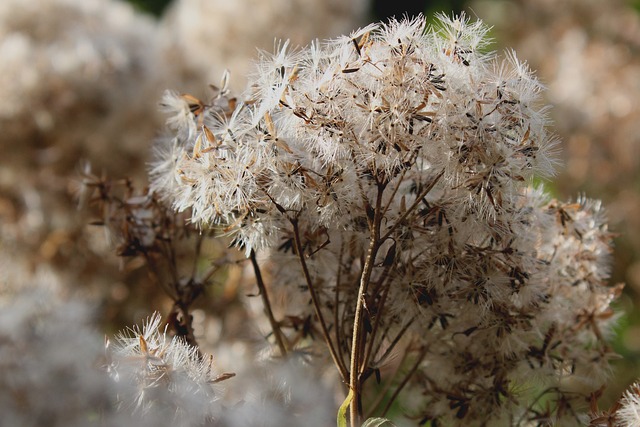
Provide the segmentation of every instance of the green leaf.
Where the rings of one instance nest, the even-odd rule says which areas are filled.
[[[350,389],[348,394],[346,398],[340,407],[338,411],[337,418],[337,427],[347,427],[347,419],[346,414],[347,410],[353,399],[353,390]]]
[[[365,421],[362,427],[396,427],[394,423],[393,423],[389,420],[385,418],[369,418],[369,419]]]

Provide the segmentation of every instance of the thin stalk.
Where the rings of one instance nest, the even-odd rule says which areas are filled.
[[[172,309],[172,316],[175,316],[176,323],[180,326],[180,330],[176,331],[187,343],[195,348],[199,357],[202,358],[203,356],[200,350],[200,348],[194,334],[192,318],[189,312],[189,303],[180,301],[176,301]],[[178,315],[182,316],[183,322],[178,321]]]
[[[524,421],[527,415],[529,415],[529,411],[532,411],[535,405],[537,405],[540,400],[547,394],[551,392],[559,392],[558,388],[556,387],[549,387],[541,392],[531,403],[525,410],[522,414],[518,421],[515,425],[521,425]]]
[[[175,288],[177,285],[177,279],[174,279],[171,286],[166,283],[161,279],[161,275],[160,270],[152,256],[145,250],[143,253],[144,258],[148,266],[148,270],[153,279],[160,285],[167,294],[173,301],[177,301],[179,297],[177,292]]]
[[[383,209],[383,214],[386,214],[391,206],[392,203],[395,197],[395,196],[399,190],[402,183],[405,175],[408,169],[403,169],[401,173],[399,178],[397,179],[396,184],[393,188],[392,192],[389,197],[387,202]]]
[[[340,372],[342,378],[345,383],[348,377],[348,373],[344,364],[337,353],[324,318],[321,308],[320,300],[314,285],[305,259],[304,252],[301,242],[299,228],[297,219],[293,218],[289,218],[293,227],[294,241],[296,252],[302,268],[304,277],[311,296],[313,306],[320,323],[323,336],[329,348],[330,353],[334,363]]]
[[[378,281],[375,285],[374,289],[373,289],[371,294],[376,295],[379,293],[380,289],[384,284],[385,287],[388,283],[388,279],[392,276],[388,275],[394,265],[390,264],[391,265],[386,265],[383,270]]]
[[[402,328],[398,333],[387,349],[386,349],[384,354],[375,362],[380,363],[385,360],[389,356],[404,334],[409,327],[414,321],[416,319],[416,315],[414,315]],[[376,354],[380,351],[379,345],[375,353]]]
[[[360,373],[362,373],[366,368],[372,355],[372,350],[379,328],[380,324],[383,314],[386,301],[391,285],[391,280],[386,280],[387,276],[388,270],[387,268],[383,274],[383,278],[379,281],[384,283],[384,288],[377,309],[376,316],[369,339],[367,346],[365,350],[364,357]]]
[[[202,247],[203,239],[204,241],[202,234],[199,234],[197,238],[196,244],[195,253],[193,257],[193,262],[191,276],[194,280],[195,279],[197,272],[198,267],[198,263],[200,256]]]
[[[167,256],[169,260],[168,266],[173,282],[177,285],[180,280],[180,275],[178,271],[178,267],[177,258],[174,248],[173,242],[173,238],[170,236],[170,240],[165,243],[167,247]]]
[[[362,358],[362,346],[366,333],[362,327],[365,298],[370,281],[376,256],[380,246],[380,228],[382,217],[382,201],[384,185],[379,183],[373,217],[370,223],[370,239],[369,246],[365,260],[359,286],[354,319],[351,354],[349,386],[353,394],[353,400],[350,406],[350,415],[351,427],[356,427],[360,424],[360,420],[362,415],[361,398],[361,377],[360,373]]]
[[[421,349],[420,355],[419,354],[415,363],[399,385],[396,389],[382,412],[381,416],[384,417],[401,391],[406,385],[411,377],[416,371],[424,358],[427,352],[427,348],[426,346]]]
[[[342,340],[341,337],[342,328],[340,327],[339,318],[339,303],[340,287],[342,272],[342,259],[344,252],[344,240],[342,239],[339,253],[335,287],[334,304],[333,312],[334,318],[334,330],[336,341],[337,352],[341,362],[344,363],[343,358]]]
[[[392,322],[388,322],[384,327],[382,330],[382,334],[380,336],[380,329],[378,332],[380,338],[377,341],[376,347],[375,350],[372,350],[371,354],[379,354],[383,343],[384,343],[388,336],[390,331],[393,324]],[[378,364],[379,364],[380,361],[384,359],[380,358],[378,360],[373,363]]]
[[[366,414],[366,420],[374,415],[376,410],[380,405],[389,390],[394,383],[394,380],[398,374],[405,361],[409,352],[404,351],[401,359],[390,376],[388,381],[386,381],[382,389],[378,394],[377,398],[374,400]]]
[[[257,261],[255,251],[251,249],[250,257],[259,290],[265,309],[268,318],[278,347],[283,358],[287,356],[287,351],[280,327],[274,316],[263,279],[259,265]]]
[[[398,219],[389,229],[382,237],[381,241],[384,241],[392,235],[393,231],[415,210],[422,200],[433,188],[439,180],[444,174],[444,169],[433,180],[416,198],[414,202]]]
[[[383,217],[387,213],[396,195],[400,188],[400,187],[409,168],[403,168],[400,174],[399,178],[396,179],[396,184],[393,189],[391,194],[388,198],[387,204],[385,206],[383,210]],[[407,160],[406,163],[413,165],[416,158],[418,154],[419,150],[415,150]]]

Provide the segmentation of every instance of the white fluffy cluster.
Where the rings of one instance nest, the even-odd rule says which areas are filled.
[[[563,423],[576,422],[568,408],[584,402],[578,390],[564,388],[569,383],[591,389],[602,381],[612,352],[605,341],[613,320],[609,305],[620,290],[606,287],[610,239],[600,205],[584,199],[574,204],[549,201],[541,189],[530,189],[533,178],[553,175],[555,138],[546,130],[546,107],[540,106],[540,84],[512,52],[502,61],[486,51],[487,29],[482,23],[441,16],[438,29],[426,29],[424,18],[368,26],[343,37],[290,52],[286,42],[272,55],[263,53],[253,77],[250,99],[244,103],[228,96],[226,77],[209,102],[168,93],[165,99],[170,135],[160,141],[151,186],[179,210],[191,209],[195,223],[224,228],[246,252],[268,250],[278,282],[289,295],[304,290],[300,304],[287,306],[288,319],[318,318],[328,342],[338,367],[351,355],[352,328],[361,289],[366,306],[365,323],[372,344],[362,351],[361,377],[378,376],[403,352],[418,360],[407,394],[422,397],[412,409],[424,418],[464,425],[471,419],[510,425],[516,420],[563,417]],[[537,402],[548,393],[555,403],[542,410]],[[299,265],[303,256],[310,272],[303,277]],[[311,287],[315,311],[306,303]]]
[[[616,419],[620,427],[631,427],[640,425],[640,384],[636,382],[625,392],[622,398],[619,402],[620,406],[616,413]]]
[[[171,199],[178,210],[193,208],[193,220],[202,223],[224,223],[239,236],[239,241],[249,249],[261,249],[278,241],[270,238],[281,209],[298,211],[310,216],[315,229],[357,228],[364,207],[358,193],[367,193],[374,178],[397,182],[398,190],[390,202],[390,217],[402,215],[400,206],[409,204],[417,182],[425,184],[441,173],[437,185],[448,204],[462,204],[482,218],[493,219],[505,212],[508,204],[517,203],[524,183],[535,175],[549,176],[553,171],[554,138],[545,130],[545,109],[538,109],[540,84],[512,54],[502,63],[482,51],[486,44],[486,28],[479,23],[443,18],[443,30],[425,32],[424,19],[378,26],[371,25],[348,36],[291,53],[286,43],[273,55],[263,54],[253,80],[254,100],[249,103],[229,103],[222,90],[210,104],[194,110],[188,99],[169,94],[164,99],[168,110],[174,113],[168,123],[175,127],[175,136],[165,140],[152,175],[155,190]]]
[[[135,412],[148,422],[151,418],[164,425],[171,419],[171,425],[188,426],[201,425],[205,422],[211,422],[217,415],[217,402],[221,395],[214,385],[216,378],[212,358],[200,355],[198,349],[189,345],[179,338],[167,336],[166,328],[161,329],[162,319],[157,312],[144,323],[143,328],[135,327],[118,335],[112,345],[108,345],[108,360],[107,369],[112,379],[121,384],[118,399],[122,407]]]

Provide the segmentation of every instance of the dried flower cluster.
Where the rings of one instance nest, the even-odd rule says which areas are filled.
[[[620,231],[615,240],[616,250],[612,272],[613,279],[627,282],[624,305],[626,313],[634,313],[640,306],[640,190],[640,156],[630,154],[640,150],[640,68],[640,15],[636,4],[622,0],[613,0],[605,3],[591,0],[535,1],[518,0],[510,3],[508,7],[498,7],[496,2],[473,1],[472,8],[493,25],[495,38],[507,41],[537,70],[538,75],[549,87],[544,96],[555,106],[551,112],[555,132],[563,139],[563,168],[553,187],[562,195],[580,191],[602,200],[607,207],[610,227]],[[640,326],[637,315],[630,315],[628,324],[619,330],[619,351],[632,357],[626,357],[616,365],[615,375],[605,393],[605,399],[610,401],[618,396],[631,379],[636,378],[640,370],[637,356],[640,352]]]
[[[634,383],[624,394],[619,403],[619,408],[617,411],[617,419],[619,420],[619,424],[623,427],[632,427],[640,424],[640,384]]]
[[[637,378],[640,367],[637,356],[640,352],[640,325],[638,316],[634,315],[640,306],[640,197],[637,184],[640,180],[640,156],[629,155],[640,150],[640,74],[640,15],[636,6],[625,0],[613,0],[605,3],[591,0],[533,1],[519,0],[503,4],[483,0],[470,2],[470,7],[494,27],[493,35],[516,49],[521,56],[526,58],[539,77],[549,88],[543,95],[555,107],[549,112],[556,132],[563,141],[562,157],[564,166],[552,186],[558,194],[573,194],[579,191],[601,200],[606,207],[610,228],[620,231],[615,237],[616,253],[612,263],[613,282],[625,280],[626,284],[624,299],[619,305],[629,316],[618,331],[617,350],[626,355],[634,355],[618,362],[604,395],[606,402],[616,399],[631,380]]]
[[[274,3],[183,0],[159,23],[139,16],[128,6],[112,0],[48,0],[28,3],[11,0],[0,5],[0,53],[7,64],[0,72],[0,146],[7,149],[0,181],[0,406],[3,421],[13,425],[264,426],[333,424],[339,400],[338,425],[360,425],[390,425],[386,417],[432,425],[569,425],[590,421],[593,426],[638,424],[638,385],[633,385],[609,412],[598,412],[597,403],[613,352],[607,343],[616,317],[610,307],[622,287],[608,287],[610,238],[600,203],[581,197],[574,203],[551,200],[534,181],[554,175],[556,139],[547,129],[547,112],[536,77],[510,52],[503,61],[488,51],[487,26],[465,18],[440,16],[439,28],[427,28],[423,18],[370,25],[345,36],[293,50],[294,43],[353,25],[363,14],[364,2],[278,1]],[[228,60],[232,72],[244,73],[247,46],[293,31],[273,54],[262,51],[245,94],[233,97],[228,72],[209,100],[168,91],[161,104],[168,117],[166,135],[158,141],[149,191],[136,191],[131,179],[117,181],[85,171],[79,197],[99,211],[99,219],[86,229],[71,210],[67,178],[82,156],[116,173],[141,171],[143,144],[157,126],[149,102],[168,81],[189,86]],[[102,344],[85,303],[52,291],[32,278],[46,271],[64,272],[67,282],[110,283],[99,293],[127,303],[129,311],[155,304],[171,312],[165,325],[158,314]],[[243,306],[238,280],[229,280],[223,265],[243,263],[219,251],[222,233],[245,254],[255,275],[262,318]],[[107,266],[93,261],[106,250],[93,225],[105,225],[130,273],[149,274],[165,294],[141,279],[137,287],[116,286]],[[232,354],[234,374],[217,373],[222,365],[207,355],[212,337],[204,338],[203,316],[219,322],[219,354]],[[258,346],[267,351],[247,351],[253,330],[268,330]],[[237,19],[248,7],[254,9],[250,19]]]
[[[629,387],[624,393],[622,397],[607,411],[598,411],[597,406],[597,399],[603,390],[601,390],[594,394],[592,400],[592,407],[589,427],[632,427],[640,425],[640,385],[637,381]]]
[[[142,328],[135,327],[127,332],[120,333],[113,344],[107,346],[108,362],[107,367],[110,377],[117,382],[126,382],[118,398],[123,406],[129,406],[146,418],[151,417],[166,424],[167,418],[174,421],[172,425],[188,426],[201,424],[214,419],[218,410],[216,403],[219,399],[219,392],[215,390],[214,384],[222,379],[227,379],[228,375],[219,377],[215,374],[212,357],[203,357],[197,348],[190,345],[178,337],[171,338],[167,336],[166,327],[161,331],[161,316],[156,313],[144,323]]]
[[[610,238],[599,203],[583,199],[571,204],[548,200],[540,188],[531,188],[533,178],[553,175],[555,138],[546,130],[546,108],[540,105],[540,84],[512,52],[502,61],[487,52],[487,29],[482,23],[440,16],[440,28],[426,30],[424,19],[370,25],[347,36],[291,52],[286,42],[272,55],[264,53],[257,65],[246,102],[229,96],[227,75],[209,102],[170,93],[165,96],[169,135],[160,140],[151,174],[153,190],[180,211],[191,210],[192,222],[225,230],[252,260],[258,281],[262,281],[256,254],[267,256],[275,279],[272,287],[291,295],[285,319],[269,318],[281,353],[326,349],[352,394],[350,422],[354,427],[368,414],[385,415],[400,392],[405,392],[404,412],[434,422],[518,425],[528,422],[578,422],[578,412],[588,393],[602,384],[612,352],[606,342],[614,317],[609,305],[621,289],[606,287]],[[372,388],[374,378],[393,394],[383,406],[383,393]]]
[[[194,303],[203,296],[210,285],[212,277],[217,273],[224,262],[209,263],[207,259],[215,255],[223,259],[219,254],[220,244],[204,249],[205,243],[213,241],[213,232],[198,232],[193,224],[189,223],[186,215],[177,213],[163,205],[154,195],[147,192],[137,192],[130,180],[113,181],[103,177],[99,177],[85,169],[80,195],[81,203],[91,206],[100,217],[91,224],[104,226],[109,240],[114,244],[117,255],[134,263],[137,258],[145,265],[157,288],[161,289],[173,303],[169,320],[173,331],[194,347],[198,346],[194,333],[192,312]],[[231,302],[228,298],[216,308],[219,316],[223,318],[224,304]]]

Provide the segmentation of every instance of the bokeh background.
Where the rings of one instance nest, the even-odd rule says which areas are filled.
[[[0,275],[2,283],[25,284],[45,281],[62,294],[79,293],[95,301],[97,316],[106,332],[118,330],[157,309],[166,312],[169,302],[142,262],[117,258],[112,236],[106,236],[104,228],[88,224],[98,214],[89,207],[77,208],[83,172],[106,177],[129,177],[142,192],[153,139],[162,131],[163,119],[157,108],[165,88],[206,98],[208,83],[218,84],[225,68],[231,71],[230,88],[241,92],[258,48],[272,51],[277,38],[290,38],[293,45],[306,45],[311,39],[335,37],[372,21],[407,15],[464,12],[473,19],[480,18],[491,26],[497,52],[513,47],[519,58],[527,61],[548,89],[545,93],[556,132],[562,141],[563,166],[554,182],[545,183],[554,195],[564,200],[582,195],[602,200],[608,209],[611,230],[617,235],[612,260],[612,283],[626,282],[625,295],[615,304],[620,315],[619,328],[611,343],[622,357],[613,363],[613,380],[602,403],[609,404],[640,375],[640,1],[624,0],[440,0],[436,1],[330,0],[132,0],[128,3],[112,0],[3,0],[0,9]],[[204,342],[237,342],[239,347],[220,351],[217,357],[224,365],[224,351],[231,360],[249,338],[238,326],[252,312],[240,269],[228,269],[217,277],[195,311]],[[204,251],[212,257],[221,256],[223,249],[212,242]]]

